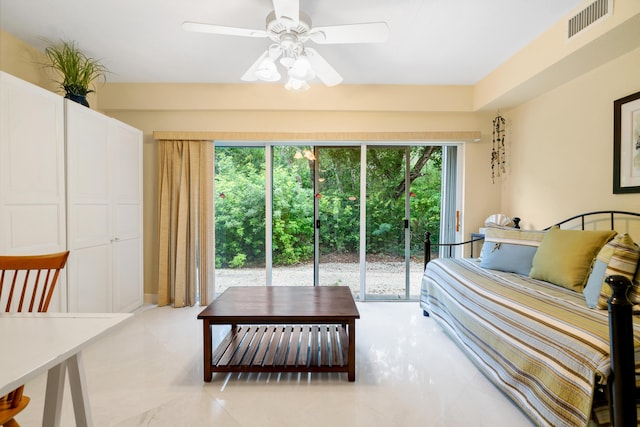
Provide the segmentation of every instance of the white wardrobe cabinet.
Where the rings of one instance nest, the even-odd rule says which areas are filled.
[[[143,301],[142,210],[142,132],[125,124],[0,71],[0,254],[31,254],[71,250],[65,276],[60,278],[50,310],[77,312],[127,312],[141,306]]]
[[[65,100],[67,171],[67,199],[68,245],[71,252],[68,270],[68,294],[69,310],[75,312],[117,312],[130,311],[142,305],[142,149],[142,135],[141,131],[68,100]]]

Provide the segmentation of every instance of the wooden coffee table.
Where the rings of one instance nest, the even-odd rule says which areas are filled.
[[[275,286],[231,287],[224,292],[197,316],[203,320],[204,381],[209,382],[214,372],[348,372],[348,381],[355,381],[355,322],[360,316],[349,287]],[[212,346],[213,325],[231,325],[231,330],[213,352]]]

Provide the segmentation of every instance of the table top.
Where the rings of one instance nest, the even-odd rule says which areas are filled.
[[[349,287],[343,286],[245,286],[241,287],[230,287],[198,315],[198,319],[206,319],[213,322],[222,324],[229,323],[311,323],[346,322],[360,318],[359,313]]]
[[[132,316],[128,313],[107,313],[103,314],[89,313],[0,313],[0,395],[6,394],[75,354]]]

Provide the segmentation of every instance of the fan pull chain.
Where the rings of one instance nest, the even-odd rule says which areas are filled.
[[[506,173],[506,161],[505,138],[505,119],[501,116],[499,111],[493,121],[492,141],[491,164],[491,171],[492,183],[495,183],[495,178],[500,177],[502,173]]]

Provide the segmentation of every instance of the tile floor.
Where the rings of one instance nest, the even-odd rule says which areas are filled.
[[[357,358],[356,383],[348,383],[345,374],[215,374],[212,383],[202,382],[202,326],[196,318],[202,307],[176,309],[165,307],[145,307],[121,328],[94,344],[83,353],[94,426],[210,426],[225,427],[404,426],[489,427],[502,426],[515,427],[532,425],[521,411],[486,379],[430,318],[424,318],[417,302],[358,302],[361,317],[357,322]],[[26,384],[26,392],[33,400],[18,419],[23,427],[41,425],[46,374]],[[66,386],[63,408],[62,426],[75,426],[69,390]]]

